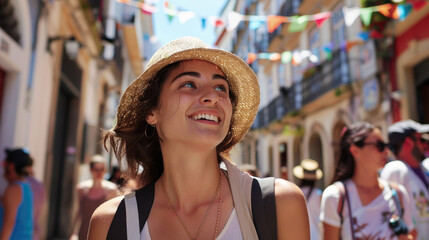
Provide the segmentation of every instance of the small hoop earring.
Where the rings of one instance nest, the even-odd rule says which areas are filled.
[[[148,139],[152,138],[156,130],[155,131],[155,126],[157,125],[153,124],[147,124],[145,127],[144,133],[147,139],[148,137]],[[147,128],[149,125],[153,128],[152,133],[149,137],[147,133]]]

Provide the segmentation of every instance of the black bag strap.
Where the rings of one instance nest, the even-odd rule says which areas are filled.
[[[351,206],[348,193],[347,188],[344,182],[342,181],[341,181],[336,184],[340,192],[340,201],[339,206],[341,203],[341,212],[339,212],[341,221],[341,225],[342,227],[343,220],[342,211],[344,203],[344,198],[347,202],[348,209],[349,215],[349,219],[352,237],[353,240],[356,240],[355,234],[353,226],[353,220],[352,215]]]
[[[274,189],[274,185],[275,179],[273,176],[268,178],[254,178],[252,183],[251,196],[251,203],[253,218],[254,225],[256,229],[259,239],[273,239],[273,240],[277,239],[277,230],[276,207]]]
[[[137,202],[139,221],[139,228],[140,232],[141,232],[148,217],[153,204],[154,198],[154,182],[149,184],[138,190],[136,190],[135,195]],[[119,205],[111,224],[108,232],[107,239],[111,240],[122,239],[127,239],[126,217],[125,202],[123,199]]]
[[[271,177],[269,178],[254,178],[252,183],[251,196],[251,200],[253,220],[259,239],[270,239],[277,240],[277,229],[276,208],[274,190],[274,184],[275,178]],[[139,227],[141,232],[148,217],[154,201],[154,182],[136,191],[136,196],[139,215]],[[127,239],[126,228],[126,219],[125,202],[122,200],[116,212],[109,229],[107,239]]]

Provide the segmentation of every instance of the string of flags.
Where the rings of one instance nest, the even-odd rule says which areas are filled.
[[[309,21],[314,21],[320,27],[333,13],[329,11],[311,15],[289,16],[285,16],[271,15],[267,16],[259,15],[244,15],[234,11],[229,12],[226,20],[220,17],[214,16],[199,16],[196,12],[183,9],[169,3],[169,1],[164,1],[163,11],[171,21],[174,17],[178,17],[180,23],[184,23],[193,18],[201,18],[203,28],[208,20],[214,27],[222,27],[226,26],[228,31],[234,31],[241,21],[250,21],[249,28],[256,29],[265,23],[267,27],[268,32],[271,33],[283,23],[289,23],[288,32],[298,32],[304,30]],[[345,22],[347,26],[351,26],[356,19],[360,16],[364,25],[368,26],[371,22],[373,12],[379,12],[385,16],[394,19],[404,20],[410,14],[413,9],[418,10],[424,7],[428,3],[424,0],[411,0],[411,1],[399,4],[385,4],[362,8],[356,7],[343,7],[342,10],[344,14]],[[148,3],[129,0],[116,0],[117,2],[140,8],[144,14],[152,14],[158,11],[157,7]]]
[[[180,23],[184,24],[191,19],[196,18],[201,18],[202,28],[205,28],[207,21],[215,27],[226,27],[227,31],[234,31],[243,20],[249,22],[249,29],[255,30],[265,24],[269,33],[274,32],[281,24],[288,23],[288,32],[292,33],[304,31],[309,21],[314,21],[318,27],[322,26],[324,22],[332,16],[333,12],[327,11],[309,15],[284,16],[272,15],[267,16],[261,15],[246,15],[233,11],[229,12],[226,20],[216,16],[199,16],[196,12],[182,9],[171,4],[167,1],[164,1],[163,10],[171,22],[176,16]],[[345,24],[348,28],[360,17],[363,24],[368,27],[371,22],[373,12],[378,12],[386,17],[402,21],[410,14],[413,9],[418,10],[424,7],[428,3],[424,0],[408,0],[408,2],[397,4],[383,4],[364,8],[356,7],[342,7]],[[296,51],[287,51],[279,53],[248,53],[247,62],[250,64],[257,59],[264,59],[272,61],[279,61],[286,63],[300,64],[305,59],[315,62],[319,61],[318,57],[309,50],[298,50]],[[159,10],[155,5],[148,3],[129,0],[116,0],[117,2],[139,8],[145,14],[152,14]],[[358,36],[363,40],[351,41],[347,41],[340,46],[347,50],[356,45],[364,43],[369,37],[376,38],[381,38],[382,34],[378,32],[374,31],[372,33],[362,32]],[[332,43],[322,47],[328,58],[332,55],[333,48]]]

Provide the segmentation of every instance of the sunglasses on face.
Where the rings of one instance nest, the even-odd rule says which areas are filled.
[[[363,143],[363,146],[368,145],[374,145],[377,149],[379,152],[383,152],[386,148],[387,146],[388,148],[388,144],[382,141],[379,140],[375,142],[369,142]]]
[[[92,171],[97,172],[103,172],[104,170],[104,168],[92,168]]]

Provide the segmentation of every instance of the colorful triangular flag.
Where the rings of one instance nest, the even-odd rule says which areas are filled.
[[[230,11],[228,15],[228,23],[227,30],[229,31],[233,31],[239,24],[244,18],[245,17],[241,14],[234,11]]]
[[[297,16],[289,17],[291,21],[291,22],[288,28],[288,32],[299,32],[304,30],[308,22],[308,16],[306,15],[302,15],[304,16]]]
[[[317,14],[313,15],[313,19],[316,23],[318,27],[322,27],[321,26],[325,21],[327,19],[331,17],[331,12],[324,12]]]
[[[364,8],[360,9],[360,14],[362,21],[365,26],[367,26],[371,23],[372,15],[373,12],[372,7],[367,7],[369,8]]]
[[[271,33],[282,23],[286,22],[288,17],[280,16],[271,15],[267,17],[268,32]]]
[[[349,27],[354,23],[359,16],[360,12],[360,8],[354,7],[355,8],[351,8],[343,7],[342,9],[346,26]]]

